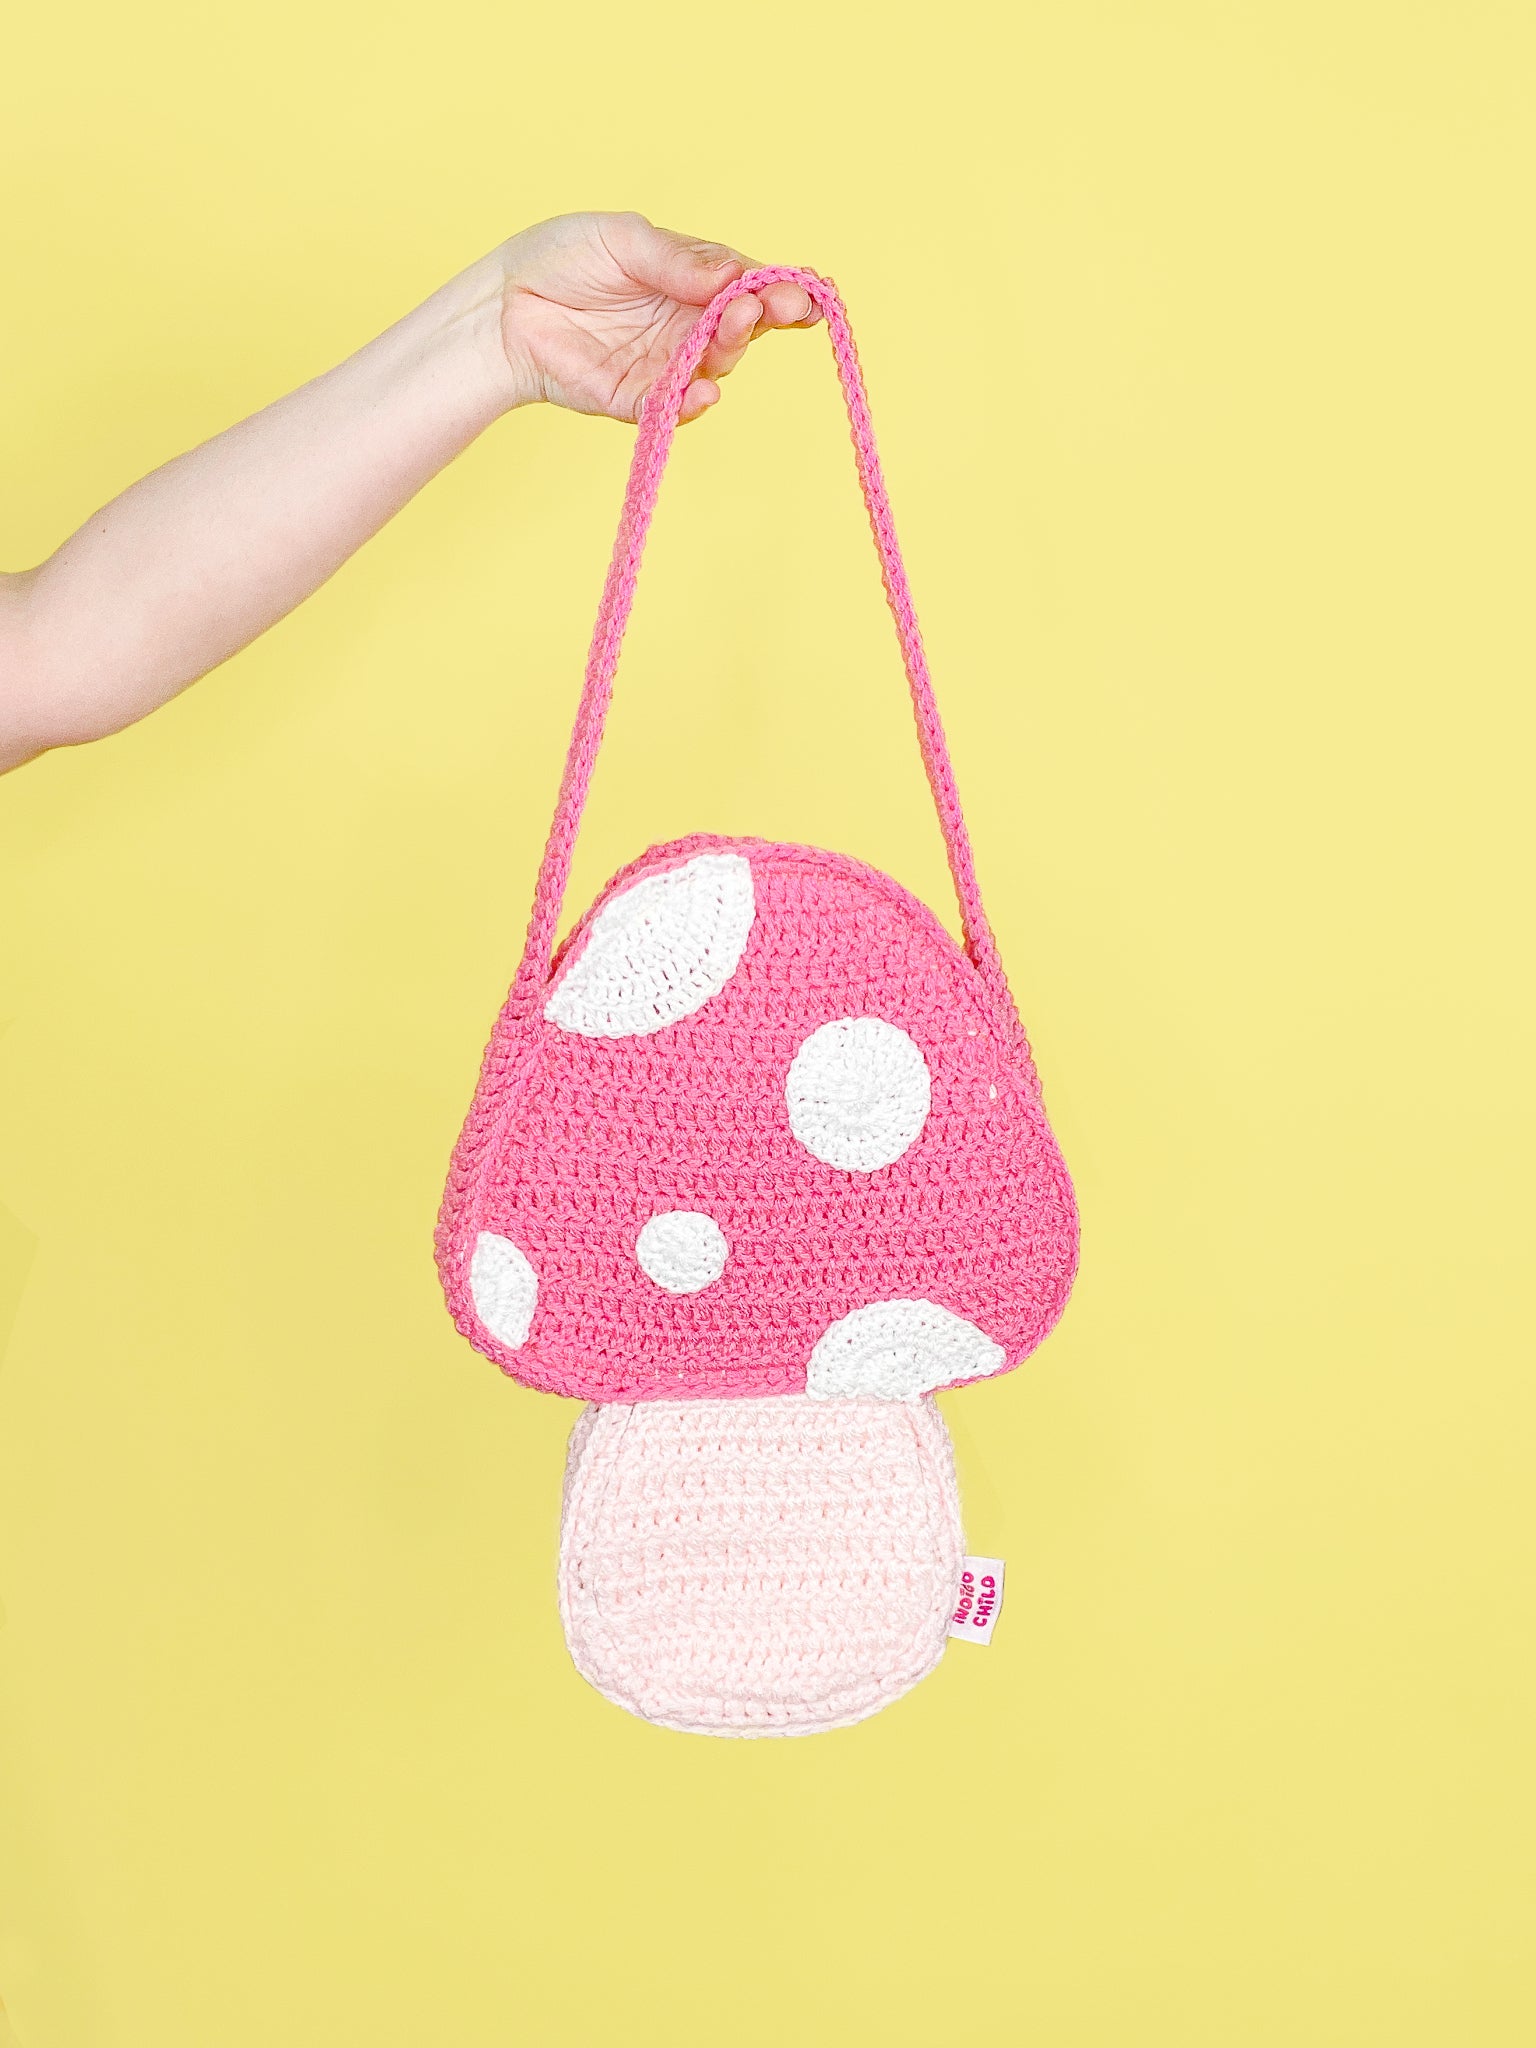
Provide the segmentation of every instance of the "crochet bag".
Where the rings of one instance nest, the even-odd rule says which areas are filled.
[[[803,1733],[860,1719],[905,1691],[938,1661],[957,1599],[964,1556],[950,1447],[932,1393],[1011,1369],[1038,1345],[1063,1311],[1076,1266],[1077,1224],[1071,1185],[1044,1115],[1036,1073],[981,903],[969,844],[887,501],[854,345],[837,291],[813,272],[777,267],[748,272],[707,307],[647,397],[524,951],[454,1154],[436,1236],[440,1276],[458,1330],[520,1383],[589,1402],[570,1439],[561,1540],[560,1608],[575,1664],[602,1693],[633,1712],[671,1727],[725,1734]],[[614,878],[556,951],[555,930],[654,502],[687,387],[729,302],[780,278],[801,284],[824,312],[960,911],[964,948],[897,882],[854,859],[806,847],[702,835],[650,849]]]

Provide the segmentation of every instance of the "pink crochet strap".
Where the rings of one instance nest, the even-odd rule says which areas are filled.
[[[804,288],[824,314],[848,414],[861,486],[904,661],[926,773],[943,832],[968,954],[983,978],[1007,1001],[1006,981],[981,901],[971,849],[881,470],[864,383],[844,307],[831,281],[803,268],[771,266],[750,271],[724,288],[706,308],[646,395],[616,540],[600,603],[562,783],[536,887],[526,946],[512,992],[511,1005],[518,1014],[537,1006],[547,981],[577,832],[610,701],[614,676],[657,494],[686,391],[730,302],[778,281],[794,282]]]

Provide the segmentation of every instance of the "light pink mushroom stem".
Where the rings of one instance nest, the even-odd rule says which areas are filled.
[[[775,265],[748,272],[716,295],[684,340],[645,400],[616,541],[599,609],[562,784],[540,870],[526,944],[508,1006],[518,1016],[536,1008],[546,984],[576,835],[602,733],[650,520],[686,390],[730,302],[775,281],[801,284],[823,311],[848,413],[860,480],[908,679],[925,769],[942,828],[969,957],[998,1000],[1012,1008],[997,949],[983,910],[971,850],[880,466],[863,380],[844,307],[832,283],[809,270]]]

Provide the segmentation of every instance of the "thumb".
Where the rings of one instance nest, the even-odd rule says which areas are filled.
[[[723,244],[699,240],[637,220],[622,252],[626,267],[637,281],[683,304],[705,306],[720,290],[750,268],[749,258]]]

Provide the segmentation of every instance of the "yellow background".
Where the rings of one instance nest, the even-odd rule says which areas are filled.
[[[625,431],[548,412],[504,421],[297,616],[146,726],[0,784],[5,1312],[0,1464],[0,1992],[20,2048],[1028,2043],[1044,2048],[1500,2048],[1532,2039],[1532,1772],[1529,912],[1531,371],[1529,10],[1492,4],[988,5],[903,12],[799,1],[732,11],[313,4],[91,4],[11,18],[0,87],[0,561],[25,567],[133,476],[331,363],[514,227],[567,207],[613,205],[833,273],[849,298],[988,895],[1083,1204],[1085,1265],[1065,1324],[1019,1375],[948,1398],[973,1544],[1011,1567],[1001,1630],[866,1726],[797,1743],[717,1744],[633,1722],[580,1683],[561,1645],[552,1573],[567,1404],[516,1390],[452,1333],[429,1259],[440,1178],[516,951],[628,456]],[[865,855],[949,910],[822,336],[765,343],[677,451],[569,908],[646,842],[695,828],[807,838]]]

